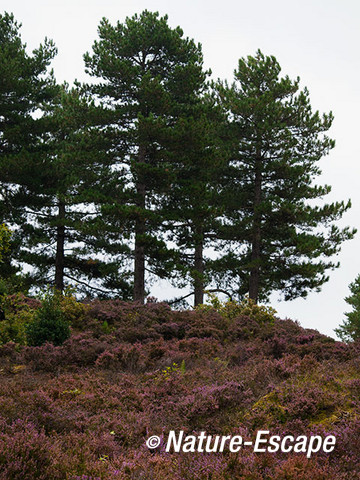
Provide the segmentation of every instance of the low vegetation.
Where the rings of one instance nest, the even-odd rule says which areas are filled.
[[[189,311],[173,311],[164,303],[150,303],[143,305],[115,300],[94,300],[86,304],[78,303],[70,292],[53,305],[58,314],[52,317],[71,325],[71,336],[60,345],[47,342],[39,346],[30,346],[27,337],[31,324],[36,325],[50,306],[51,294],[39,301],[20,296],[2,299],[6,318],[0,324],[0,479],[114,479],[231,480],[235,479],[258,480],[358,479],[360,468],[360,342],[338,342],[313,330],[301,328],[295,321],[278,319],[272,310],[246,302],[222,304],[213,299],[212,305]],[[252,440],[259,429],[269,430],[274,435],[336,435],[336,449],[330,454],[319,452],[308,458],[303,453],[253,453],[251,449],[243,447],[239,453],[165,453],[163,445],[150,452],[144,443],[151,434],[165,438],[171,429],[193,435],[205,431],[209,434],[236,435]]]

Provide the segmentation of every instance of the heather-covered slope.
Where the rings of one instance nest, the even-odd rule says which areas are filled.
[[[116,301],[94,301],[86,309],[72,312],[73,333],[70,339],[58,347],[48,344],[41,347],[20,346],[10,342],[0,347],[0,479],[24,480],[29,479],[100,479],[193,480],[197,479],[296,480],[360,479],[360,344],[343,344],[312,330],[306,330],[290,320],[252,318],[214,309],[178,312],[159,302],[142,306]],[[308,459],[304,453],[253,453],[251,448],[243,448],[237,453],[166,453],[163,444],[156,450],[149,451],[144,443],[151,434],[165,438],[170,430],[223,435],[240,435],[251,440],[259,429],[268,430],[275,435],[336,435],[337,443],[333,453],[315,453]]]

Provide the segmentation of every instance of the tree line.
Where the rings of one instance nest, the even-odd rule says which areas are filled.
[[[336,144],[327,134],[334,116],[312,111],[308,89],[300,89],[299,80],[280,76],[280,66],[275,57],[264,55],[259,49],[254,56],[240,58],[232,83],[210,80],[211,72],[204,69],[201,45],[184,36],[181,28],[169,28],[167,16],[145,11],[114,25],[104,18],[98,28],[99,37],[84,57],[85,69],[95,82],[58,85],[50,65],[57,51],[53,42],[47,39],[30,54],[21,38],[19,25],[11,13],[0,14],[0,220],[12,231],[11,244],[0,268],[0,275],[8,286],[20,281],[32,287],[52,284],[59,290],[74,282],[86,293],[144,302],[153,279],[167,279],[174,287],[190,286],[195,305],[203,303],[205,289],[213,289],[241,299],[246,294],[256,302],[266,300],[272,291],[281,291],[286,300],[305,295],[328,280],[327,271],[339,266],[332,258],[339,252],[342,243],[355,235],[355,229],[336,227],[336,222],[351,206],[350,201],[325,204],[317,201],[330,192],[330,185],[319,186],[313,182],[321,174],[318,163]],[[30,272],[21,276],[17,270],[19,265],[30,267]]]

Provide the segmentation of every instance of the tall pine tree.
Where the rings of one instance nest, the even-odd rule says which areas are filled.
[[[12,203],[19,205],[21,214],[17,220],[18,228],[17,232],[23,240],[18,255],[19,260],[33,266],[32,277],[35,284],[40,285],[53,284],[59,291],[63,291],[65,283],[79,282],[81,286],[87,286],[87,293],[93,289],[101,291],[92,281],[100,278],[105,284],[107,275],[118,269],[118,265],[110,266],[99,253],[103,253],[101,243],[97,240],[100,236],[100,225],[104,227],[99,217],[99,206],[106,195],[111,174],[107,159],[108,144],[107,137],[99,126],[99,120],[103,121],[104,111],[76,89],[70,89],[65,85],[44,112],[43,121],[46,126],[46,135],[42,136],[42,150],[34,159],[30,159],[16,171],[23,176],[18,180],[18,189],[12,193]]]
[[[25,205],[15,204],[14,194],[19,192],[21,182],[26,176],[26,164],[36,161],[43,149],[43,142],[42,138],[46,131],[41,113],[43,105],[49,103],[57,92],[57,88],[52,72],[48,70],[51,61],[57,51],[52,41],[48,39],[30,54],[26,51],[26,44],[22,41],[20,31],[21,25],[17,23],[13,15],[6,12],[0,15],[0,218],[14,225],[20,222]],[[23,240],[16,229],[13,231],[10,254],[7,254],[1,267],[3,277],[13,276],[18,268],[10,264]]]
[[[210,95],[206,95],[199,99],[197,108],[193,110],[192,115],[181,121],[182,127],[177,127],[177,147],[174,152],[173,170],[174,174],[171,189],[164,198],[164,227],[167,231],[169,239],[176,244],[178,272],[178,286],[191,285],[195,306],[204,303],[204,292],[206,287],[211,284],[212,271],[209,267],[211,262],[208,257],[209,247],[215,248],[219,234],[220,220],[224,212],[219,187],[227,161],[226,150],[223,139],[225,120],[223,114]]]
[[[113,145],[114,169],[121,185],[127,178],[127,186],[123,192],[117,192],[121,199],[118,206],[114,197],[115,207],[106,211],[113,213],[111,224],[119,227],[119,237],[129,235],[133,243],[134,275],[134,300],[143,302],[145,294],[145,271],[149,270],[162,277],[170,275],[173,265],[170,253],[160,233],[163,220],[160,212],[163,195],[171,186],[171,152],[174,147],[174,133],[180,118],[191,115],[192,108],[203,88],[206,76],[202,68],[202,55],[200,46],[184,37],[181,28],[171,29],[167,23],[167,16],[161,17],[156,13],[144,11],[141,15],[137,15],[113,26],[104,18],[99,27],[99,41],[94,42],[92,55],[86,53],[85,60],[88,73],[101,80],[90,88],[102,101],[106,101],[113,114],[112,124],[115,140]]]
[[[6,12],[0,16],[0,170],[1,174],[0,183],[0,193],[2,202],[5,202],[12,180],[13,170],[8,168],[9,162],[13,164],[17,162],[20,167],[29,159],[37,156],[42,147],[38,140],[45,130],[41,116],[33,114],[39,113],[43,104],[51,100],[56,93],[57,89],[52,72],[48,72],[49,63],[56,53],[56,49],[52,41],[47,40],[29,55],[26,50],[26,45],[22,41],[20,33],[21,25],[16,22],[13,15]]]
[[[236,146],[228,170],[225,233],[228,243],[228,255],[223,257],[219,263],[227,273],[219,276],[227,287],[237,285],[233,290],[241,296],[247,293],[253,301],[264,300],[273,290],[280,290],[286,300],[305,295],[312,289],[317,289],[329,279],[325,271],[338,267],[337,263],[328,258],[338,253],[342,242],[353,237],[355,231],[348,228],[340,229],[334,224],[350,207],[350,201],[319,205],[317,200],[330,192],[331,187],[314,185],[314,180],[321,174],[318,162],[336,143],[325,134],[331,126],[333,118],[331,113],[322,115],[312,110],[307,89],[299,91],[299,79],[293,81],[287,76],[280,78],[280,65],[273,56],[264,56],[259,50],[255,56],[240,59],[234,82],[230,87],[225,83],[218,86],[219,97],[230,118]]]

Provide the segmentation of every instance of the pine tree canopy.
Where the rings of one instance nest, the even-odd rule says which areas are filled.
[[[113,25],[105,17],[101,20],[92,52],[84,55],[86,72],[94,79],[93,84],[57,85],[49,65],[56,53],[54,42],[47,40],[30,54],[20,36],[20,27],[11,13],[0,14],[0,218],[12,231],[10,248],[3,258],[0,276],[12,276],[19,264],[30,267],[28,278],[32,286],[52,284],[60,291],[75,281],[84,294],[108,295],[143,302],[154,279],[165,279],[175,287],[191,287],[195,305],[203,303],[205,289],[218,290],[242,299],[246,294],[254,301],[267,300],[272,292],[279,291],[286,300],[307,295],[310,290],[319,290],[328,279],[328,272],[340,265],[334,258],[345,240],[353,238],[356,229],[338,227],[337,222],[351,206],[350,201],[324,203],[321,199],[331,192],[331,186],[317,184],[321,172],[318,162],[336,146],[328,134],[333,121],[332,113],[321,114],[312,110],[308,88],[300,89],[300,80],[280,75],[281,69],[277,59],[257,51],[254,57],[240,58],[232,85],[225,82],[209,83],[210,71],[204,70],[201,45],[186,37],[180,27],[170,28],[167,17],[146,10]],[[3,229],[2,248],[6,244]]]
[[[234,151],[228,166],[228,185],[226,221],[228,258],[224,257],[219,261],[219,274],[227,287],[242,295],[248,292],[251,299],[266,299],[272,291],[279,290],[286,299],[304,296],[312,289],[318,289],[328,278],[326,271],[339,265],[326,258],[337,254],[343,241],[353,237],[355,230],[348,228],[341,229],[333,224],[351,207],[350,201],[322,205],[315,201],[330,192],[330,185],[320,186],[313,182],[321,174],[318,161],[334,147],[335,142],[326,135],[333,120],[332,113],[321,115],[311,109],[308,89],[299,90],[299,78],[292,82],[288,76],[280,77],[280,66],[275,57],[263,55],[259,50],[255,56],[240,59],[234,82],[231,86],[220,82],[218,86],[219,99],[228,113],[234,138]],[[221,275],[222,267],[226,267],[226,275]]]
[[[124,192],[120,192],[121,201],[116,209],[107,209],[107,213],[113,213],[111,223],[121,229],[129,225],[133,242],[134,274],[134,300],[144,301],[145,293],[145,270],[163,278],[169,276],[174,268],[173,253],[168,247],[161,233],[161,226],[164,220],[162,213],[162,199],[172,182],[175,168],[172,161],[176,147],[177,128],[182,128],[181,120],[192,115],[200,94],[205,88],[206,73],[202,68],[202,55],[200,46],[184,37],[181,28],[171,29],[167,23],[167,16],[161,17],[156,13],[145,11],[139,16],[135,16],[113,26],[104,18],[99,27],[99,41],[94,42],[92,55],[86,53],[85,60],[88,74],[100,78],[100,83],[91,86],[91,91],[113,111],[113,147],[115,172],[121,184],[124,177],[128,180]]]
[[[346,318],[343,323],[339,328],[335,329],[336,334],[344,341],[348,342],[356,340],[360,338],[360,275],[358,275],[354,281],[349,285],[350,293],[352,294],[345,298],[346,303],[352,308],[352,311],[345,313]]]

